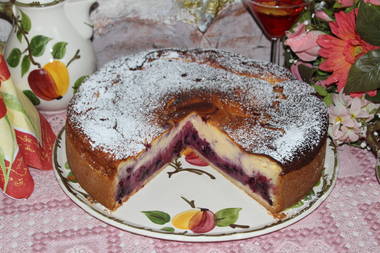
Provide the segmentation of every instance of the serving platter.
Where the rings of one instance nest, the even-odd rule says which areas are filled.
[[[59,134],[56,141],[53,155],[55,171],[55,175],[62,189],[75,203],[89,214],[108,224],[129,232],[151,237],[169,240],[200,242],[225,241],[249,238],[279,230],[296,222],[313,212],[330,194],[336,181],[337,171],[337,161],[335,148],[329,141],[325,161],[325,167],[321,179],[305,197],[293,206],[285,210],[282,214],[275,217],[259,204],[240,189],[234,185],[217,171],[211,167],[184,157],[176,159],[166,167],[153,179],[119,208],[115,211],[111,211],[100,204],[93,201],[86,191],[77,183],[67,162],[65,142],[65,133],[64,128]],[[202,217],[202,221],[196,217]]]

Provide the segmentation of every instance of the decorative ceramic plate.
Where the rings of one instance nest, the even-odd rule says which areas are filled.
[[[335,184],[337,172],[337,161],[334,148],[329,144],[326,154],[325,170],[321,179],[308,195],[292,207],[284,211],[282,217],[274,217],[264,208],[240,189],[235,186],[214,169],[195,160],[190,157],[176,159],[118,209],[112,212],[100,204],[94,202],[75,180],[68,165],[65,150],[65,133],[63,129],[58,136],[54,151],[55,174],[62,189],[73,201],[91,215],[111,225],[133,233],[162,239],[184,241],[222,241],[244,239],[264,234],[278,230],[296,222],[314,211],[327,197]]]

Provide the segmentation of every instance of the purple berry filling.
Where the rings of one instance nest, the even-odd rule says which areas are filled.
[[[196,150],[210,162],[235,179],[239,181],[244,185],[248,184],[251,190],[259,195],[271,205],[273,204],[269,192],[271,185],[270,180],[264,176],[258,173],[251,177],[245,174],[240,164],[236,164],[232,162],[222,158],[216,154],[205,139],[200,138],[197,131],[189,121],[183,128],[173,139],[169,146],[162,150],[153,158],[143,165],[136,169],[131,168],[127,168],[127,171],[135,171],[127,176],[120,180],[118,187],[116,199],[121,202],[123,197],[131,193],[133,189],[142,187],[142,183],[152,174],[161,168],[166,164],[170,163],[174,158],[178,156],[183,149],[188,146]]]

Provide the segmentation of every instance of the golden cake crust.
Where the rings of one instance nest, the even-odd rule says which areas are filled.
[[[117,163],[108,158],[107,155],[102,152],[98,152],[89,149],[90,145],[80,133],[73,131],[69,122],[67,123],[65,128],[66,132],[66,152],[69,165],[76,179],[84,190],[94,199],[108,208],[112,210],[117,209],[117,202],[115,202],[116,188],[117,183],[116,178],[117,167],[111,165]]]

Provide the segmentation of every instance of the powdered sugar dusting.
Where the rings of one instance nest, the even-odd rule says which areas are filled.
[[[267,63],[258,62],[238,55],[225,52],[210,50],[157,50],[115,60],[93,75],[83,84],[69,105],[69,120],[89,138],[93,149],[100,149],[110,153],[117,159],[123,159],[138,153],[145,148],[144,143],[149,143],[168,128],[157,123],[156,112],[165,106],[168,94],[182,94],[196,89],[206,94],[217,91],[223,95],[223,99],[237,103],[247,112],[252,113],[256,119],[246,119],[238,128],[227,125],[222,129],[247,151],[269,155],[281,163],[292,163],[294,153],[306,152],[316,146],[326,131],[327,110],[321,101],[313,95],[313,89],[304,83],[294,80],[286,69]],[[261,79],[246,76],[249,75],[280,76],[284,81],[273,85]],[[210,60],[220,66],[214,67],[209,64]],[[236,95],[236,89],[244,91]]]

